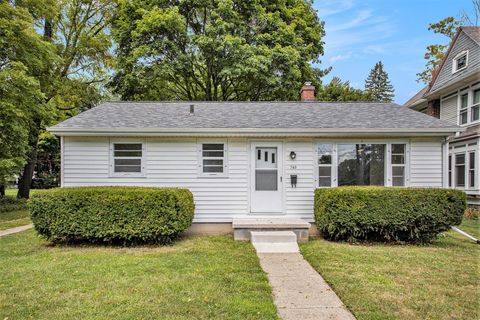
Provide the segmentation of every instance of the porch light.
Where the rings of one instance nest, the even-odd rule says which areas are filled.
[[[292,160],[296,159],[296,153],[293,151],[290,152],[290,157]]]

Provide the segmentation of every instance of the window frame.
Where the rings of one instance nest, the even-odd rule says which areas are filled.
[[[333,146],[332,157],[332,168],[331,187],[338,187],[338,144],[386,144],[385,157],[385,163],[384,174],[385,172],[384,183],[384,187],[392,187],[393,182],[392,173],[391,152],[392,144],[405,144],[405,162],[404,166],[405,168],[404,187],[410,187],[410,141],[403,139],[391,139],[387,140],[373,139],[360,139],[356,140],[330,139],[332,140],[323,139],[321,140],[314,140],[313,146],[314,156],[314,188],[329,188],[327,187],[319,187],[319,171],[318,156],[319,158],[318,147],[319,144],[330,144]]]
[[[465,91],[459,92],[458,99],[458,108],[459,112],[458,119],[458,124],[461,125],[468,125],[470,121],[469,120],[470,112],[469,103],[470,97],[469,90]],[[465,107],[462,106],[462,97],[463,97],[466,96],[466,99],[467,103]],[[465,117],[466,121],[462,123],[462,115],[465,114]]]
[[[407,144],[405,143],[390,143],[389,146],[390,150],[387,153],[390,158],[390,167],[392,172],[391,175],[391,181],[392,187],[406,187],[406,183],[407,177],[406,179],[407,173]],[[395,167],[403,167],[403,185],[401,186],[393,186],[394,175],[393,174],[393,168]],[[403,163],[401,164],[394,164],[392,160],[394,155],[403,155],[404,159]],[[404,153],[400,154],[401,153],[394,153],[393,150],[393,145],[403,145],[404,147]]]
[[[224,178],[228,177],[228,168],[229,170],[228,161],[228,141],[220,139],[203,139],[201,140],[197,140],[197,165],[198,169],[197,174],[199,178]],[[204,161],[203,152],[203,144],[223,144],[223,172],[203,172],[203,159]],[[220,157],[214,157],[219,158]]]
[[[452,60],[452,74],[465,70],[468,66],[469,58],[469,52],[468,50],[464,50],[457,54]],[[457,66],[457,61],[464,56],[465,56],[465,66],[461,68],[458,69]]]
[[[468,188],[470,189],[474,189],[476,188],[478,183],[479,183],[478,179],[474,179],[476,178],[477,165],[476,167],[477,157],[477,155],[475,150],[471,150],[466,152],[467,156],[466,158],[468,164],[466,169],[467,175],[466,179],[468,182]],[[473,171],[473,180],[471,174]],[[473,162],[471,156],[471,155],[473,155]]]
[[[464,189],[466,188],[468,182],[467,179],[467,154],[464,150],[463,152],[459,152],[453,153],[454,157],[454,166],[453,164],[454,170],[454,174],[453,179],[455,186],[455,188]],[[463,166],[464,176],[464,181],[463,185],[459,185],[457,175],[459,171],[458,169],[457,160],[457,156],[461,155],[465,156],[464,157],[464,161],[462,165]]]
[[[315,176],[316,184],[316,188],[330,188],[334,186],[334,182],[336,182],[336,178],[334,178],[334,167],[336,167],[337,160],[336,157],[336,143],[328,142],[322,143],[324,142],[317,142],[314,144],[315,150],[315,156],[316,178]],[[318,161],[320,156],[318,148],[321,144],[326,145],[330,145],[331,147],[331,163],[329,164],[319,164]],[[330,168],[330,186],[320,186],[320,172],[319,168],[321,167],[325,167]]]
[[[469,124],[480,122],[480,98],[479,100],[476,104],[475,101],[475,91],[479,91],[480,93],[480,85],[478,85],[476,86],[471,88],[470,93],[471,91],[471,103],[469,106],[469,114],[470,112],[469,119]],[[474,112],[473,111],[474,108],[478,108],[479,110],[479,118],[477,119],[473,119]]]
[[[124,177],[128,178],[129,177],[133,178],[144,177],[146,176],[146,143],[145,139],[123,139],[121,138],[117,139],[109,139],[109,177]],[[138,157],[141,159],[141,172],[115,172],[115,164],[114,145],[116,144],[141,144],[142,157]]]

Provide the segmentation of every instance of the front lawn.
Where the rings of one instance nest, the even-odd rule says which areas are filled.
[[[20,226],[29,224],[31,223],[29,211],[27,210],[15,210],[17,211],[1,212],[0,213],[0,230],[2,230]]]
[[[171,246],[152,246],[125,248],[82,246],[50,246],[32,231],[0,238],[0,268],[2,272],[0,284],[0,319],[217,319],[277,319],[276,310],[272,300],[272,294],[266,276],[261,269],[253,247],[248,243],[235,242],[229,237],[194,237],[178,241]]]
[[[325,279],[358,319],[480,319],[480,246],[450,230],[433,244],[429,246],[364,244],[358,245],[317,240],[301,245],[301,253]],[[476,237],[480,236],[480,220],[465,220],[459,228]]]

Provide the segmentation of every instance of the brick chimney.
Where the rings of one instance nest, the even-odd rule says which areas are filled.
[[[305,82],[300,91],[300,100],[303,101],[315,101],[315,86],[313,86],[311,82]]]

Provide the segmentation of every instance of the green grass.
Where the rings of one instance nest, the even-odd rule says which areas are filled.
[[[4,230],[6,229],[29,224],[31,223],[29,212],[28,210],[18,210],[16,211],[4,212],[0,212],[0,230]]]
[[[0,267],[2,271],[0,285],[0,319],[217,319],[277,319],[271,291],[266,276],[261,269],[253,247],[247,243],[235,242],[229,237],[194,237],[178,241],[174,245],[163,247],[152,246],[125,248],[117,247],[69,246],[49,246],[47,242],[38,238],[32,230],[0,238]]]
[[[450,230],[433,244],[428,246],[367,244],[355,245],[344,243],[329,242],[321,239],[309,242],[301,246],[301,253],[325,279],[358,319],[480,319],[480,246]],[[480,236],[480,220],[465,220],[459,228],[477,237]]]

